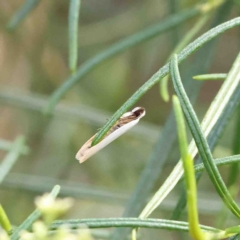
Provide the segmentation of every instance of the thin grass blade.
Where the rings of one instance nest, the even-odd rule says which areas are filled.
[[[78,25],[80,10],[81,0],[70,0],[69,13],[69,68],[74,75],[75,72],[77,67],[78,51]]]
[[[207,139],[209,144],[210,149],[213,150],[216,145],[228,122],[229,122],[240,103],[240,85],[239,85],[231,97],[225,108],[217,122],[210,133]],[[186,205],[185,191],[181,195],[176,207],[175,208],[172,215],[171,219],[178,220]],[[201,177],[201,172],[197,172],[196,177],[197,182]],[[235,158],[235,156],[233,156],[224,158],[223,159],[224,162],[226,159],[226,164],[228,158]],[[201,157],[199,157],[196,162],[196,164],[202,162]],[[215,162],[217,165],[219,159],[216,159]],[[236,155],[236,159],[233,160],[233,162],[237,159]],[[220,160],[219,163],[221,165]]]
[[[223,73],[218,73],[214,74],[209,74],[197,75],[192,78],[195,80],[202,80],[200,81],[205,80],[224,80],[227,76],[227,74]]]
[[[144,217],[149,216],[150,213],[160,204],[167,195],[174,187],[177,183],[183,173],[182,163],[180,161],[175,167],[170,175],[165,182],[161,187],[155,194],[154,196],[142,212],[140,216],[144,218]],[[216,97],[214,102],[211,105],[203,120],[202,127],[205,136],[208,136],[211,129],[215,124],[221,113],[220,109],[224,109],[225,105],[226,106],[230,99],[229,98],[231,97],[229,91],[234,90],[231,86],[228,93],[224,95],[223,93],[227,90],[226,89],[220,90]],[[189,146],[189,151],[191,154],[194,158],[197,152],[197,149],[194,142],[192,141]],[[230,81],[230,83],[232,82],[232,78],[227,78],[230,80],[224,82],[222,88],[228,87]],[[233,85],[236,85],[236,82],[234,82]],[[214,117],[211,115],[215,114],[215,116]]]
[[[238,206],[232,197],[227,189],[215,164],[210,150],[207,142],[202,131],[199,123],[195,113],[188,98],[182,85],[180,76],[178,68],[177,56],[175,55],[172,60],[170,66],[171,72],[174,88],[179,98],[189,127],[193,136],[199,152],[209,176],[219,195],[231,211],[238,217],[240,217],[240,210]],[[229,74],[224,86],[219,90],[219,96],[224,91],[226,95],[230,95],[235,89],[239,83],[240,77],[240,73],[238,64],[240,64],[240,54],[239,54]],[[217,112],[213,110],[216,108],[210,106],[209,111]],[[216,99],[216,103],[218,99]],[[213,118],[216,116],[212,116]]]
[[[25,138],[23,137],[18,137],[15,141],[13,145],[11,150],[3,160],[3,161],[0,166],[0,185],[4,179],[18,159],[22,152],[25,146],[24,144],[25,142]]]
[[[194,167],[194,161],[191,156],[188,152],[188,146],[187,135],[185,125],[184,118],[179,99],[175,96],[173,96],[173,104],[175,115],[178,133],[179,145],[184,170],[184,174],[186,189],[188,212],[189,232],[193,239],[204,240],[209,238],[202,232],[199,223],[198,215],[197,200],[197,192],[195,176]]]
[[[172,111],[168,118],[154,147],[151,155],[149,160],[146,165],[140,177],[137,185],[129,201],[123,214],[124,217],[134,217],[139,215],[141,211],[144,207],[158,180],[164,165],[167,161],[169,157],[169,153],[175,148],[177,147],[177,139],[174,115]],[[213,58],[218,39],[214,39],[205,46],[200,51],[196,53],[196,60],[192,64],[191,71],[187,71],[185,75],[184,80],[186,80],[185,85],[188,90],[191,101],[195,103],[199,91],[201,86],[201,82],[196,82],[192,81],[192,76],[198,72],[207,72]],[[224,20],[229,13],[233,3],[229,2],[223,5],[220,10],[216,13],[211,26],[213,27],[217,25]],[[116,240],[124,239],[132,229],[126,229],[118,229],[114,232],[113,239]],[[201,61],[204,57],[205,61]],[[171,180],[174,181],[174,178]],[[168,191],[168,188],[165,189]]]
[[[40,0],[25,0],[25,4],[22,5],[20,9],[16,12],[10,20],[8,24],[7,25],[7,29],[10,30],[15,30],[17,27],[30,13],[40,2]]]
[[[12,232],[12,227],[10,223],[10,221],[7,216],[7,215],[4,210],[1,204],[0,205],[0,225],[2,228],[3,229],[9,234]]]
[[[67,225],[71,228],[74,229],[79,228],[79,225],[86,225],[90,228],[102,228],[121,227],[119,228],[126,227],[131,227],[135,228],[140,227],[145,228],[149,228],[164,229],[180,231],[188,231],[188,223],[186,222],[161,219],[146,219],[142,220],[138,218],[97,218],[93,219],[82,219],[62,220],[54,221],[50,228],[51,229],[53,230],[58,228],[63,225]],[[203,230],[206,231],[217,233],[221,232],[221,230],[214,228],[202,225],[200,225]]]
[[[240,162],[240,155],[232,155],[234,156],[229,156],[227,157],[214,159],[214,163],[218,166],[231,165],[229,164],[238,163]],[[203,163],[199,163],[201,164],[198,164],[194,166],[196,174],[198,172],[199,172],[203,171],[205,168]]]
[[[171,53],[167,61],[168,63],[171,58],[173,54],[178,53],[191,41],[207,22],[210,16],[209,14],[205,14],[207,15],[200,16],[200,17],[194,26],[190,29],[179,43],[174,49]],[[166,75],[161,81],[159,85],[160,89],[160,94],[162,97],[164,101],[168,102],[169,100],[168,85],[169,75]]]

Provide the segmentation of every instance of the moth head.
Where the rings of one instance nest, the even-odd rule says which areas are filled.
[[[145,112],[145,108],[141,107],[137,107],[133,109],[132,112],[136,117],[140,119],[141,118],[144,116],[145,116],[146,110]]]

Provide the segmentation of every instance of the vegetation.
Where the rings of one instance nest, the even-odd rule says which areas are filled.
[[[2,58],[0,62],[2,85],[0,96],[2,114],[0,128],[0,147],[2,159],[0,165],[0,240],[50,240],[77,239],[81,240],[104,239],[186,239],[208,240],[215,239],[240,240],[238,192],[239,188],[238,179],[240,156],[240,113],[239,109],[240,95],[240,70],[239,33],[240,17],[235,16],[240,9],[240,2],[231,0],[178,1],[174,0],[154,2],[140,1],[131,5],[126,1],[96,1],[91,3],[79,0],[59,1],[49,1],[29,0],[19,4],[17,0],[10,3],[0,3],[0,13],[6,12],[1,19],[0,46],[2,41]],[[81,165],[73,159],[84,141],[97,132],[92,142],[92,147],[101,142],[121,116],[136,104],[145,108],[147,113],[145,122],[141,120],[135,128]],[[115,112],[110,118],[103,108]],[[156,71],[147,81],[147,73]],[[172,104],[173,109],[167,118],[168,109]],[[32,212],[34,201],[36,209]],[[131,96],[125,101],[126,96]]]

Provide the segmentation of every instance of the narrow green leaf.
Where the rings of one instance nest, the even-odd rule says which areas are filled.
[[[210,149],[213,150],[217,143],[219,138],[222,134],[228,122],[231,120],[234,113],[239,104],[240,100],[240,85],[239,85],[230,98],[226,105],[217,122],[214,126],[209,135],[207,139],[209,144]],[[185,191],[181,195],[179,200],[172,215],[171,219],[175,220],[179,219],[180,216],[184,209],[186,205]],[[196,177],[197,182],[201,177],[201,172],[197,172]],[[196,163],[200,163],[202,161],[200,157],[199,156],[196,162]],[[221,159],[216,159],[214,160],[217,165],[218,165],[218,160],[220,160]],[[232,157],[227,157],[226,160],[229,158],[235,158],[235,156],[230,156]],[[237,155],[236,158],[233,162],[233,164],[236,159],[237,161]],[[221,165],[221,161],[219,161],[220,166]],[[224,157],[222,160],[224,161]]]
[[[169,0],[167,1],[166,1],[168,5],[168,8],[169,14],[174,14],[180,11],[181,7],[180,9],[180,2],[177,0]],[[178,42],[179,42],[180,36],[180,28],[174,28],[172,31],[170,36],[169,37],[169,41],[173,42],[172,43],[172,47],[175,47]]]
[[[78,23],[80,10],[81,0],[70,0],[69,13],[69,68],[73,74],[74,73],[75,73],[77,67],[78,51]]]
[[[202,129],[206,137],[208,136],[214,126],[221,115],[225,107],[229,102],[229,101],[236,91],[235,89],[238,85],[236,79],[233,74],[228,74],[228,77],[223,84],[215,99],[210,106],[202,122]],[[183,173],[183,167],[181,161],[174,167],[172,172],[167,179],[153,197],[148,203],[140,215],[143,218],[149,216],[163,200],[175,186],[181,177]],[[189,152],[194,158],[197,153],[197,149],[194,141],[191,141],[189,148]],[[234,66],[237,67],[239,66]]]
[[[197,75],[192,78],[195,80],[222,80],[226,78],[227,76],[227,74],[223,73],[219,73],[215,74],[209,74]]]
[[[169,220],[161,219],[146,219],[142,220],[138,218],[97,218],[93,219],[89,218],[91,219],[80,219],[62,220],[54,221],[50,228],[52,230],[58,229],[61,225],[66,225],[73,229],[78,229],[80,225],[86,225],[90,228],[103,228],[122,227],[120,228],[127,227],[131,227],[135,228],[139,227],[144,228],[149,228],[164,229],[180,231],[188,231],[188,223],[186,222]],[[221,230],[214,228],[202,225],[200,225],[202,230],[216,233],[220,233],[222,231]]]
[[[234,155],[232,156],[221,158],[214,159],[214,163],[218,166],[229,165],[229,164],[238,163],[240,162],[240,155]],[[194,166],[196,174],[198,172],[199,172],[203,171],[205,168],[203,163],[199,163],[201,164],[198,164]]]
[[[105,135],[109,130],[121,116],[123,114],[139,100],[142,96],[165,76],[169,73],[169,64],[166,64],[157,72],[139,89],[123,104],[106,124],[101,129],[96,135],[95,139],[93,140],[92,145],[93,146],[100,142]],[[221,24],[214,28],[210,30],[197,39],[191,43],[179,53],[178,58],[180,63],[191,54],[206,43],[215,37],[229,29],[240,24],[240,17],[234,19]]]
[[[237,162],[230,165],[228,177],[227,184],[229,191],[235,200],[236,198],[239,190],[238,181],[238,177],[240,166],[238,162]],[[234,134],[233,148],[232,150],[233,154],[236,154],[240,153],[240,139],[239,141],[240,135],[240,109],[238,109],[237,114],[237,119]],[[216,217],[216,225],[221,227],[224,226],[227,221],[229,216],[229,212],[227,208],[224,206],[222,206],[222,208],[218,215]]]
[[[174,95],[172,101],[173,99],[173,107],[174,109],[176,122],[178,135],[178,140],[181,156],[182,160],[185,161],[188,157],[188,144],[186,130],[184,119],[180,103],[178,97]],[[194,180],[195,182],[195,179]]]
[[[202,15],[196,23],[186,34],[179,43],[174,49],[171,53],[167,61],[168,63],[172,56],[172,55],[180,52],[195,36],[198,33],[208,20],[210,15],[208,14],[204,15]],[[162,96],[163,100],[167,102],[169,101],[168,84],[169,75],[166,75],[162,80],[159,85],[160,89],[160,95]]]
[[[10,20],[8,24],[7,25],[7,29],[12,30],[16,29],[16,28],[27,16],[40,2],[40,0],[25,0],[25,4],[18,10]]]
[[[14,143],[15,142],[11,142],[4,139],[0,139],[0,150],[9,151],[11,151],[12,147],[13,149]],[[21,150],[21,154],[26,155],[30,152],[30,151],[29,147],[25,146],[23,146],[23,148]]]
[[[174,96],[173,97],[173,103],[178,132],[179,144],[181,155],[181,156],[183,163],[184,172],[186,188],[187,201],[188,209],[188,213],[189,231],[191,235],[194,239],[202,240],[207,239],[203,232],[202,232],[200,227],[199,224],[198,216],[197,201],[197,195],[195,175],[194,168],[193,159],[189,153],[188,152],[188,144],[187,137],[184,120],[183,114],[180,103],[178,97]]]
[[[55,91],[52,95],[47,105],[44,109],[45,114],[51,114],[55,106],[66,92],[78,82],[89,72],[104,61],[117,54],[122,52],[143,42],[151,39],[166,31],[167,31],[189,19],[199,14],[202,10],[198,7],[196,8],[188,9],[176,14],[159,23],[149,27],[122,40],[114,44],[102,53],[96,55],[92,58],[87,61],[78,69],[74,75],[65,80],[63,84],[57,89]]]
[[[9,234],[11,233],[12,229],[12,227],[8,218],[1,204],[0,205],[0,226]]]
[[[14,143],[11,150],[3,160],[3,161],[0,166],[0,185],[6,176],[10,171],[13,166],[18,159],[21,154],[21,153],[24,148],[25,138],[23,137],[18,137],[14,142]]]
[[[215,164],[207,142],[203,134],[199,123],[194,111],[182,85],[178,67],[177,55],[174,55],[170,65],[170,69],[174,87],[175,91],[179,98],[189,127],[193,136],[199,152],[209,176],[219,195],[223,200],[230,210],[238,217],[240,217],[240,210],[236,203],[231,196],[227,189]],[[234,65],[228,76],[229,81],[227,85],[224,89],[226,94],[232,94],[232,90],[230,89],[231,83],[237,83],[238,85],[240,74],[238,64],[240,64],[239,57],[240,59],[240,53],[236,61],[235,61]],[[232,84],[235,88],[236,88],[236,84]],[[219,91],[221,92],[222,87]]]
[[[214,163],[219,167],[220,166],[228,165],[236,163],[239,163],[240,161],[240,155],[232,155],[234,156],[230,156],[221,158],[214,159]],[[203,163],[198,163],[200,164],[196,164],[194,167],[196,173],[199,173],[205,170],[205,167]]]
[[[237,112],[237,119],[235,129],[235,134],[233,144],[233,154],[239,154],[240,152],[240,109],[238,109]],[[232,167],[231,165],[228,181],[228,186],[230,187],[234,187],[234,186],[237,182],[239,172],[240,168],[239,164],[237,162],[236,164],[232,164]]]
[[[26,220],[24,220],[22,224],[12,232],[14,233],[12,234],[10,239],[13,240],[18,240],[20,238],[19,233],[23,230],[29,230],[33,223],[41,216],[41,212],[37,209],[35,211],[30,214]],[[58,185],[56,185],[52,190],[50,194],[51,194],[52,197],[56,198],[59,193],[60,189],[60,186]]]
[[[162,172],[164,164],[168,161],[169,155],[177,146],[177,137],[174,114],[172,110],[165,123],[157,141],[143,171],[140,176],[137,184],[130,199],[127,204],[122,217],[137,217],[146,204],[155,187]],[[206,45],[199,51],[197,51],[195,59],[190,66],[191,71],[187,71],[184,75],[184,82],[190,98],[193,103],[196,101],[202,82],[195,82],[191,80],[193,75],[199,72],[207,72],[214,57],[214,53],[217,46],[218,38],[217,38]],[[229,14],[232,6],[232,1],[228,2],[217,11],[211,24],[211,27],[214,27],[225,20]],[[117,240],[125,239],[130,233],[131,229],[127,228],[117,228],[113,234],[112,239]],[[166,187],[162,193],[162,200],[171,190],[167,184]],[[174,187],[173,183],[176,179],[176,175],[174,175],[169,182]],[[205,58],[205,62],[201,60]],[[234,106],[235,102],[231,105]],[[231,110],[231,107],[227,108]]]

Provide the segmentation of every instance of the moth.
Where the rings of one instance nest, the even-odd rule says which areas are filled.
[[[77,153],[76,155],[76,159],[81,163],[85,161],[93,155],[109,144],[117,138],[137,124],[141,118],[145,115],[146,111],[143,107],[136,107],[131,111],[124,113],[115,124],[107,133],[101,141],[97,144],[93,146],[91,146],[96,134],[89,139],[80,149]]]

